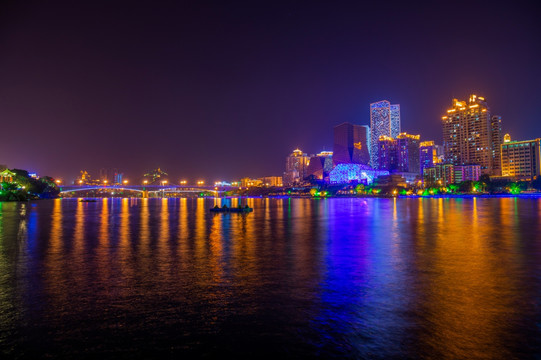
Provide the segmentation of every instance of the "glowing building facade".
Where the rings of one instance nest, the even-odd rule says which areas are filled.
[[[499,176],[501,175],[501,149],[502,139],[501,116],[495,115],[491,117],[491,139],[492,171],[492,175]]]
[[[456,166],[452,164],[437,164],[435,166],[423,169],[423,176],[425,181],[425,185],[429,186],[440,185],[446,185],[454,183],[459,183],[465,181],[478,181],[481,175],[481,169],[480,165],[468,165]]]
[[[428,168],[424,168],[423,173],[424,182],[426,186],[440,185],[444,185],[451,184],[455,182],[455,166],[452,164],[439,164],[435,166]]]
[[[491,117],[490,110],[484,98],[475,95],[471,95],[468,102],[453,99],[453,107],[447,110],[447,115],[442,116],[445,162],[455,165],[468,165],[475,164],[480,165],[483,174],[491,174],[499,172],[498,166],[494,167],[493,165],[497,158],[498,151],[492,149],[501,142],[501,117]]]
[[[379,137],[378,142],[378,156],[377,169],[382,170],[393,171],[397,170],[398,164],[397,141],[391,137],[383,135]]]
[[[295,149],[286,159],[286,170],[284,174],[284,181],[286,185],[293,185],[299,183],[303,181],[306,175],[306,171],[308,167],[310,161],[310,157],[299,149]]]
[[[420,169],[420,173],[423,174],[423,169],[434,167],[434,165],[438,163],[437,150],[436,150],[434,141],[424,141],[419,144]]]
[[[509,176],[521,180],[526,180],[530,181],[536,179],[541,173],[541,148],[540,143],[541,139],[522,141],[510,141],[510,139],[501,145],[501,162],[502,176]]]
[[[333,152],[327,151],[323,151],[314,156],[311,157],[306,172],[306,177],[311,178],[315,180],[321,180],[325,179],[333,168]]]
[[[11,183],[16,176],[16,174],[8,169],[6,168],[0,172],[0,187],[1,189],[1,184],[2,182]]]
[[[264,177],[259,179],[257,179],[261,181],[263,186],[270,187],[279,187],[283,186],[283,181],[282,177],[272,176],[268,176],[270,177]]]
[[[420,135],[414,135],[408,134],[404,132],[399,134],[396,139],[397,145],[397,168],[399,172],[407,172],[420,174],[420,165],[419,161],[420,155],[419,151],[420,141]]]
[[[366,165],[358,164],[339,164],[330,172],[329,177],[330,183],[336,184],[360,183],[369,185],[373,183],[376,178],[380,176],[389,175],[389,171],[381,170],[375,170],[370,167]]]
[[[461,166],[454,166],[454,179],[455,183],[459,183],[465,181],[478,181],[481,175],[481,167],[478,165],[465,165]]]
[[[390,102],[386,100],[381,101],[370,104],[370,138],[371,146],[370,157],[372,166],[377,167],[379,163],[378,160],[378,152],[379,150],[378,141],[381,136],[385,136],[395,138],[400,134],[400,105],[396,104],[390,104]]]
[[[335,165],[344,163],[363,164],[367,165],[370,161],[370,128],[366,125],[356,125],[349,123],[344,123],[334,127],[333,163]]]

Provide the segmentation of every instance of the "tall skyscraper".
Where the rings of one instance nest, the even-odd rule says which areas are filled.
[[[471,165],[476,164],[481,166],[481,170],[483,174],[492,174],[494,170],[493,165],[498,150],[493,152],[493,148],[498,142],[501,137],[501,120],[498,116],[493,123],[488,106],[484,98],[475,95],[471,95],[468,102],[453,99],[453,107],[447,110],[447,115],[442,117],[443,123],[443,133],[445,162],[456,165]]]
[[[408,134],[404,132],[399,134],[396,139],[397,143],[397,152],[398,164],[397,168],[399,172],[407,172],[420,174],[420,161],[419,163],[420,156],[419,151],[420,139],[420,135],[414,135]]]
[[[366,125],[356,125],[349,123],[344,123],[334,127],[333,163],[335,165],[345,163],[362,164],[367,165],[370,161],[369,142],[370,144],[370,128]]]
[[[378,163],[376,169],[382,170],[393,171],[397,170],[398,164],[397,143],[396,139],[383,135],[378,139]]]
[[[396,138],[401,132],[400,111],[400,105],[398,104],[392,104],[391,106],[390,104],[391,122],[391,137]]]
[[[286,185],[292,185],[303,181],[309,164],[310,158],[306,153],[304,153],[299,149],[295,149],[286,159],[286,170],[284,174],[284,181]]]
[[[370,118],[371,140],[371,150],[370,155],[372,167],[377,167],[379,163],[378,158],[378,141],[381,136],[385,136],[395,138],[400,134],[400,105],[396,104],[392,106],[388,100],[383,100],[381,101],[370,104]]]
[[[420,168],[420,174],[423,174],[424,169],[433,167],[440,162],[438,151],[438,145],[435,145],[434,141],[424,141],[419,144]]]
[[[492,162],[493,165],[492,170],[492,175],[501,176],[501,151],[502,137],[501,120],[501,116],[491,116],[491,140]]]

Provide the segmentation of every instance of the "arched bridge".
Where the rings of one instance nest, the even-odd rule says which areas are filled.
[[[181,193],[192,192],[200,192],[204,191],[218,194],[225,191],[229,191],[234,189],[238,189],[237,187],[225,186],[226,187],[202,186],[176,185],[112,185],[108,186],[98,185],[67,185],[63,186],[60,186],[60,193],[66,193],[82,191],[97,190],[105,190],[110,191],[114,190],[132,191],[140,192],[144,194],[166,192],[168,193],[173,192]]]

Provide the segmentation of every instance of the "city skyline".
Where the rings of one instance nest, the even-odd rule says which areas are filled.
[[[333,151],[323,150],[319,153],[305,153],[297,147],[286,159],[285,172],[263,175],[243,174],[237,177],[221,178],[211,176],[207,178],[190,175],[165,174],[172,184],[196,184],[203,182],[210,184],[214,182],[237,181],[244,179],[284,176],[284,184],[292,184],[301,181],[310,174],[309,165],[311,160],[323,156],[331,159],[327,166],[332,166],[321,175],[321,180],[335,165],[343,163],[370,165],[373,169],[415,173],[419,173],[423,161],[420,157],[420,140],[434,144],[433,140],[425,139],[422,134],[413,135],[401,131],[400,114],[400,104],[391,105],[386,99],[369,105],[371,117],[375,108],[388,107],[383,115],[388,117],[387,126],[395,137],[384,135],[377,136],[376,147],[379,151],[374,155],[371,144],[374,133],[369,125],[353,124],[347,122],[333,126],[334,140],[333,149],[338,156],[333,156]],[[448,140],[438,145],[445,154],[442,158],[444,163],[457,165],[478,164],[484,169],[479,155],[470,155],[470,149],[476,153],[480,150],[485,159],[491,157],[490,168],[486,173],[492,175],[501,175],[500,164],[500,147],[504,140],[502,129],[502,117],[491,113],[487,100],[481,96],[470,94],[469,102],[452,99],[453,108],[447,110],[447,115],[442,117],[443,139],[457,137],[452,133],[458,133],[458,139],[452,142]],[[128,182],[122,169],[115,167],[101,167],[97,170],[88,172],[88,168],[80,170],[79,175],[66,178],[56,178],[63,184],[82,184],[85,176],[92,180],[107,184],[120,184]],[[148,183],[148,174],[132,174],[129,181],[137,183]],[[482,147],[476,149],[476,140],[467,138],[469,136],[480,137]],[[381,146],[387,147],[391,146],[390,153],[379,154]],[[298,173],[294,176],[296,180],[288,179],[289,173],[293,168]],[[407,147],[412,145],[415,153],[408,155]],[[481,116],[484,127],[475,121]],[[415,143],[406,145],[405,141],[415,139]],[[393,119],[391,113],[393,108],[398,109]],[[298,168],[298,158],[302,161],[302,168]],[[369,164],[372,156],[375,160],[375,164]],[[459,149],[455,144],[455,142],[462,145]],[[160,171],[160,167],[150,171]],[[496,173],[490,169],[498,169]],[[411,158],[406,160],[403,156]],[[464,129],[459,131],[453,129]]]
[[[264,5],[218,5],[210,11],[200,6],[163,5],[148,8],[134,3],[127,14],[122,6],[102,3],[11,3],[2,12],[0,74],[4,80],[0,86],[0,119],[6,136],[0,144],[0,163],[69,180],[84,169],[94,173],[103,167],[118,168],[130,179],[158,166],[168,170],[172,176],[213,179],[277,175],[283,172],[283,157],[297,147],[312,153],[333,147],[332,127],[343,122],[369,125],[368,104],[385,98],[401,106],[402,129],[441,144],[440,118],[451,98],[464,98],[471,93],[483,94],[505,121],[503,133],[509,132],[514,139],[527,139],[531,133],[541,134],[534,103],[540,94],[537,85],[541,70],[537,65],[541,47],[536,36],[540,31],[535,3],[524,2],[511,6],[500,4],[457,3],[456,8],[469,9],[460,14],[462,26],[455,26],[457,13],[444,6],[419,4],[337,5],[268,4]],[[385,11],[392,25],[383,28],[378,20],[381,9]]]
[[[536,0],[498,1],[215,1],[6,0],[0,7],[0,213],[0,349],[6,359],[167,359],[172,358],[295,359],[508,359],[541,358],[541,246],[541,122],[537,105],[541,95],[541,7]]]

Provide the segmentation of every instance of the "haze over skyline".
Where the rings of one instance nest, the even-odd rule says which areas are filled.
[[[51,1],[46,3],[13,1],[5,5],[0,16],[0,120],[3,136],[0,145],[0,164],[73,180],[83,168],[93,173],[102,167],[117,167],[132,179],[157,166],[168,171],[173,179],[181,176],[212,180],[277,175],[283,173],[285,157],[297,146],[309,154],[332,148],[333,126],[345,122],[366,125],[370,122],[369,103],[384,99],[401,105],[402,131],[419,134],[423,140],[442,140],[441,118],[453,98],[466,100],[473,93],[486,97],[493,114],[502,116],[503,130],[516,139],[541,138],[541,124],[536,104],[541,95],[540,83],[541,33],[540,12],[534,1],[508,3],[458,2],[454,5],[417,3],[349,4],[345,2],[318,4],[295,2],[156,4]]]

